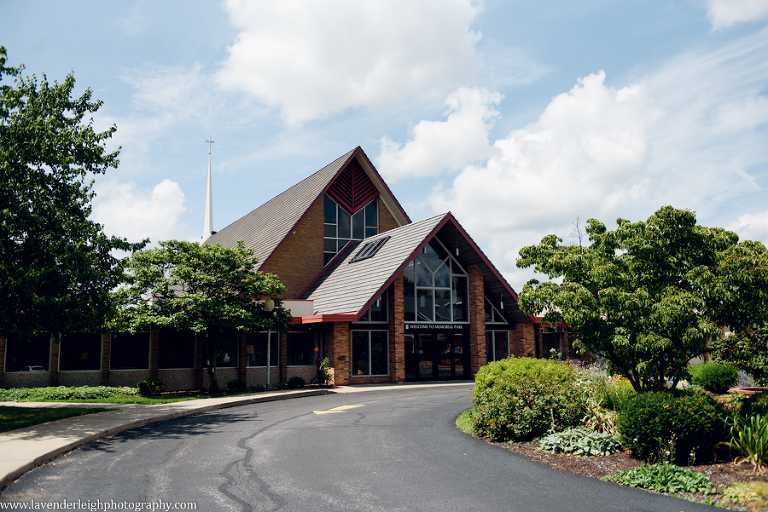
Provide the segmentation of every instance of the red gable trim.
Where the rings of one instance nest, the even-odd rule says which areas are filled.
[[[363,169],[357,159],[352,158],[348,163],[332,182],[326,193],[347,211],[351,215],[358,211],[379,195],[379,191]]]
[[[411,223],[411,220],[397,199],[371,162],[362,148],[358,146],[355,151],[354,156],[358,156],[364,160],[366,164],[378,179],[381,184],[386,191],[388,196],[392,199],[399,210],[406,220],[406,223]]]
[[[359,317],[359,313],[355,312],[356,313],[346,313],[326,315],[314,315],[302,317],[294,317],[291,323],[294,324],[304,324],[330,322],[352,322],[357,321]]]
[[[454,226],[488,267],[494,275],[502,284],[506,290],[513,298],[517,303],[518,299],[517,294],[475,243],[466,231],[460,225],[451,212],[447,212],[441,221],[437,224],[417,247],[384,284],[361,309],[362,313],[366,311],[370,308],[374,301],[380,297],[383,293],[403,271],[408,264],[436,235],[449,221]],[[532,322],[535,322],[535,316],[526,314]]]

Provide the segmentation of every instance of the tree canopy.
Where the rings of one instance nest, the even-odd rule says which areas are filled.
[[[739,329],[763,324],[768,314],[768,253],[762,243],[749,241],[739,243],[737,234],[722,229],[698,226],[694,212],[667,207],[660,209],[644,222],[631,223],[624,219],[617,219],[618,228],[611,232],[598,220],[590,219],[585,227],[591,244],[564,245],[554,234],[544,237],[539,244],[521,249],[517,267],[530,268],[562,283],[529,281],[519,295],[521,309],[529,313],[544,316],[545,322],[566,322],[577,334],[577,347],[604,358],[614,370],[628,378],[637,391],[662,389],[667,379],[675,382],[686,376],[686,366],[691,359],[707,352],[709,342],[720,335],[723,326]]]
[[[5,48],[0,48],[0,193],[0,336],[16,332],[43,332],[58,333],[100,329],[113,307],[110,293],[122,280],[121,260],[113,254],[113,250],[132,251],[141,248],[143,244],[130,244],[126,240],[105,235],[101,225],[90,219],[93,177],[118,166],[118,151],[107,151],[106,143],[115,130],[114,126],[102,132],[94,131],[92,116],[102,104],[92,99],[90,88],[79,97],[73,97],[75,79],[70,73],[62,83],[49,83],[45,75],[39,80],[34,76],[22,77],[24,66],[6,67],[7,54]]]
[[[122,306],[115,328],[126,328],[133,331],[151,328],[166,328],[179,331],[186,330],[205,335],[199,338],[204,341],[209,379],[212,386],[216,386],[215,373],[216,369],[215,356],[217,337],[223,333],[268,331],[285,331],[291,318],[289,313],[283,308],[278,297],[286,292],[277,276],[256,271],[257,261],[252,250],[245,249],[241,241],[235,249],[226,248],[218,244],[207,244],[173,240],[159,243],[160,247],[136,252],[128,259],[126,285],[114,293]],[[267,310],[266,299],[274,301],[276,307],[271,311]]]

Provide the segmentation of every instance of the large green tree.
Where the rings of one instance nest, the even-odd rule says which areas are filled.
[[[577,343],[580,348],[603,358],[620,374],[626,376],[638,392],[664,388],[667,378],[675,382],[685,377],[688,361],[708,351],[708,343],[720,335],[722,326],[740,329],[762,324],[768,314],[768,254],[762,243],[747,241],[739,243],[737,234],[722,229],[698,226],[694,212],[664,206],[644,222],[632,223],[624,219],[617,219],[618,228],[610,232],[599,220],[589,219],[586,228],[590,243],[566,245],[554,235],[547,236],[537,245],[522,248],[517,264],[521,268],[530,267],[556,281],[541,283],[534,279],[525,285],[520,295],[520,306],[526,312],[537,315],[545,314],[545,321],[567,323],[577,334]]]
[[[234,250],[217,244],[206,244],[173,240],[160,243],[160,247],[136,252],[128,259],[126,285],[115,292],[116,299],[123,304],[116,327],[135,331],[154,327],[196,332],[204,344],[207,371],[212,389],[217,389],[216,372],[217,337],[235,332],[285,331],[291,318],[278,299],[286,290],[276,275],[256,271],[257,260],[251,250],[245,249],[241,241]],[[275,306],[270,312],[268,305]]]
[[[101,101],[92,101],[90,88],[79,97],[73,97],[75,81],[71,73],[62,83],[49,83],[45,75],[39,80],[34,76],[22,77],[24,67],[6,67],[6,49],[0,48],[0,335],[28,332],[48,332],[54,334],[87,330],[98,330],[113,309],[110,292],[122,281],[121,260],[113,255],[114,250],[130,251],[140,248],[143,244],[130,244],[126,240],[105,235],[102,226],[90,219],[93,177],[117,166],[119,153],[107,151],[106,143],[116,128],[100,132],[94,130],[91,116],[101,105]]]

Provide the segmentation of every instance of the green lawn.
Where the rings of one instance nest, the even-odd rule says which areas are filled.
[[[98,408],[35,408],[4,406],[0,406],[0,432],[5,432],[16,429],[48,422],[69,417],[90,414],[104,411],[110,409]]]

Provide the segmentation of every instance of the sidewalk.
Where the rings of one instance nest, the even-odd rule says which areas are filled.
[[[0,490],[31,469],[47,462],[62,454],[98,439],[152,423],[204,412],[242,405],[295,398],[341,393],[349,393],[389,389],[399,390],[429,386],[456,386],[470,384],[467,382],[454,383],[359,385],[321,389],[287,390],[223,397],[193,400],[156,405],[109,404],[54,402],[0,402],[0,406],[33,407],[80,407],[114,409],[105,412],[73,417],[14,430],[0,434]]]

